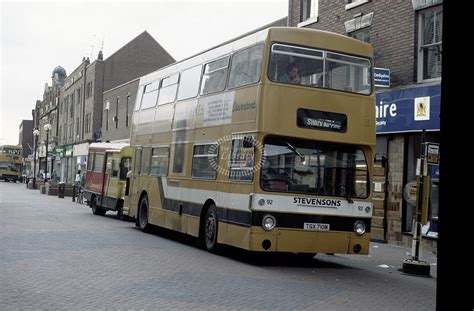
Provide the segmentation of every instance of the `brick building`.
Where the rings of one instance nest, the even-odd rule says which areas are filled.
[[[104,101],[103,94],[108,91],[150,72],[174,62],[173,58],[156,41],[152,36],[145,31],[104,60],[102,50],[98,54],[97,59],[91,62],[88,57],[83,59],[81,63],[66,79],[64,85],[61,89],[61,97],[59,107],[58,147],[53,151],[56,158],[56,170],[62,181],[72,182],[78,169],[84,171],[87,160],[88,147],[91,142],[107,140],[103,138],[103,114],[109,115],[108,106]],[[120,123],[121,127],[115,129],[116,139],[129,139],[128,125]],[[120,110],[127,109],[126,95],[123,101],[118,101]],[[129,106],[133,106],[135,99],[130,91]],[[109,117],[105,121],[110,122]]]
[[[312,0],[289,0],[289,26],[311,28],[344,34],[370,43],[374,48],[374,56],[377,109],[377,149],[374,188],[374,212],[372,235],[374,239],[396,244],[411,244],[412,222],[415,210],[413,204],[406,195],[407,184],[416,178],[417,157],[420,157],[422,131],[426,130],[425,141],[439,143],[439,121],[440,104],[442,23],[443,15],[442,0],[381,1],[361,0],[329,1]],[[429,224],[423,227],[424,243],[436,250],[437,244],[439,165],[429,165],[428,171],[431,176],[431,197],[429,211]]]

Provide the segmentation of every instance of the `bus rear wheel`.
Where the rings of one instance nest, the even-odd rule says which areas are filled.
[[[218,228],[218,218],[217,209],[214,204],[209,206],[205,215],[204,222],[203,235],[204,245],[206,249],[211,252],[216,252],[218,244],[217,242]]]
[[[148,202],[148,198],[146,195],[141,199],[139,207],[139,213],[137,221],[139,226],[143,232],[150,232],[150,225],[148,222],[148,209],[149,205]]]

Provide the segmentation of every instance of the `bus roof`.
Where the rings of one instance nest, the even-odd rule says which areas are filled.
[[[147,84],[177,72],[218,58],[229,54],[237,50],[268,40],[278,42],[294,43],[299,45],[316,46],[318,48],[347,53],[364,57],[372,57],[373,51],[371,45],[362,41],[347,36],[325,31],[305,28],[287,27],[270,27],[257,32],[253,32],[230,40],[184,59],[163,67],[140,78],[140,85]]]

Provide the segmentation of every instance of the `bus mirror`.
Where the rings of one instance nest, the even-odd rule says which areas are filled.
[[[254,137],[250,136],[245,136],[243,140],[243,148],[253,148],[254,146]]]

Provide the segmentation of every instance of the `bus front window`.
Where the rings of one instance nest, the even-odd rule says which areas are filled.
[[[371,65],[369,59],[342,54],[307,48],[278,44],[274,44],[271,49],[270,63],[269,68],[269,76],[270,80],[281,83],[292,84],[287,77],[291,68],[296,67],[300,78],[299,85],[317,88],[326,88],[341,91],[363,94],[371,94]]]
[[[271,191],[333,196],[365,198],[368,196],[369,178],[367,162],[364,153],[358,147],[332,143],[317,142],[304,140],[288,139],[271,137],[265,140],[265,155],[261,175],[261,186],[263,190]]]

